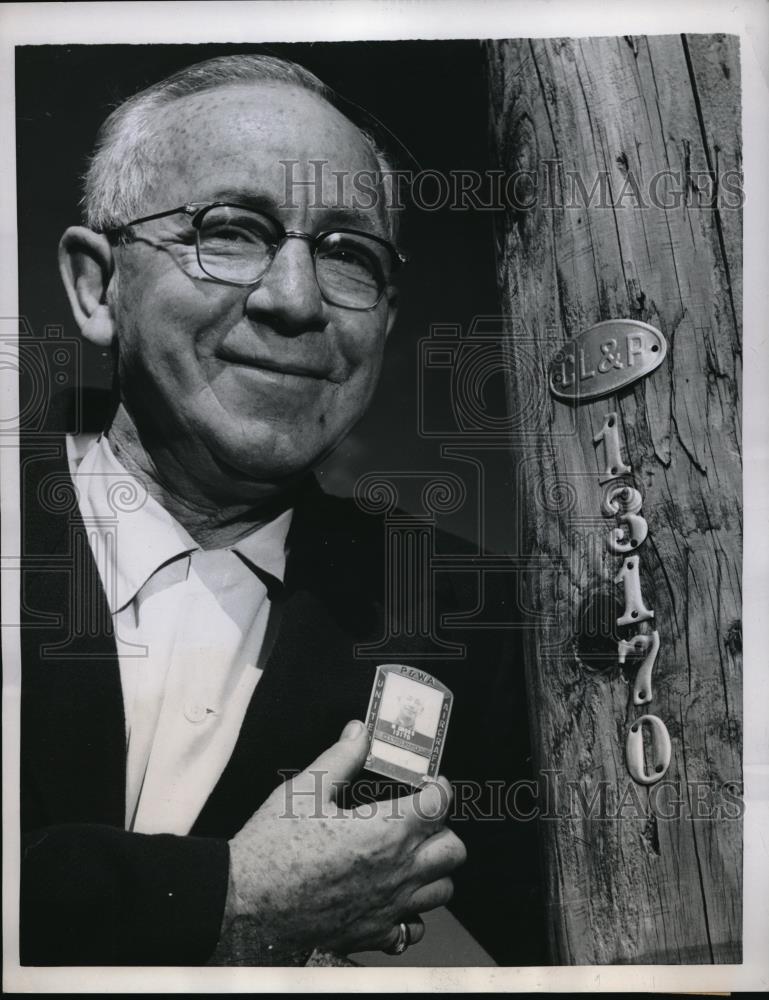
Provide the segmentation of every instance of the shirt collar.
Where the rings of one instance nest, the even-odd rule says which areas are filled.
[[[78,490],[80,509],[86,528],[97,535],[99,554],[116,551],[109,567],[103,558],[96,559],[111,612],[115,613],[131,602],[150,577],[164,564],[201,548],[183,526],[149,493],[144,485],[124,468],[114,455],[105,434],[84,447],[84,442],[73,438],[68,440],[68,453],[73,480]],[[286,562],[286,540],[293,512],[290,508],[228,548],[238,553],[252,569],[265,572],[283,582]]]
[[[272,520],[263,525],[230,547],[234,551],[240,554],[246,563],[275,577],[282,583],[284,582],[286,565],[286,541],[293,513],[293,509],[287,509]]]

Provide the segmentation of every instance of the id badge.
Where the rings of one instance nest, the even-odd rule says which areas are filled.
[[[370,745],[365,767],[376,773],[418,787],[427,781],[437,779],[453,698],[451,691],[438,680],[420,669],[398,664],[378,665],[370,699],[366,721]]]

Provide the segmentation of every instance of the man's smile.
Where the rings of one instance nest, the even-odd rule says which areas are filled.
[[[285,379],[310,379],[318,381],[332,380],[331,373],[328,368],[317,364],[310,364],[276,359],[263,352],[250,352],[242,349],[222,346],[216,353],[216,357],[229,365],[240,367],[247,371],[252,371],[257,374],[270,376]]]

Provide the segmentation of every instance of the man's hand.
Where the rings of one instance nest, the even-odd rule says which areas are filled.
[[[398,923],[448,902],[453,890],[449,873],[466,859],[461,841],[444,826],[451,795],[450,786],[444,777],[409,796],[344,810],[335,805],[336,789],[361,770],[369,747],[365,728],[359,721],[348,723],[339,742],[318,757],[310,767],[275,790],[230,843],[230,879],[223,929],[239,918],[247,918],[262,947],[276,955],[323,947],[345,954],[355,951],[387,948],[396,940]]]

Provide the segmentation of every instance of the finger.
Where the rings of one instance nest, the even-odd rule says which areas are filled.
[[[365,726],[359,720],[353,720],[346,725],[338,742],[318,756],[315,761],[291,780],[291,791],[294,796],[301,795],[312,808],[311,798],[318,800],[318,804],[328,803],[334,800],[339,789],[351,781],[364,765],[368,750],[369,743]]]
[[[428,911],[447,904],[453,896],[453,883],[450,877],[444,877],[416,890],[412,895],[408,905],[409,911],[420,913]]]
[[[425,932],[425,926],[423,920],[417,914],[404,921],[407,925],[411,944],[417,944],[423,939]]]
[[[409,829],[417,833],[419,840],[431,835],[446,821],[453,794],[450,784],[442,775],[437,781],[429,781],[414,794],[390,800],[385,800],[378,804],[378,813],[387,819],[405,819]]]
[[[444,827],[433,835],[422,842],[416,850],[414,858],[414,870],[422,883],[429,883],[449,874],[464,863],[467,857],[467,852],[463,843],[455,833]]]

